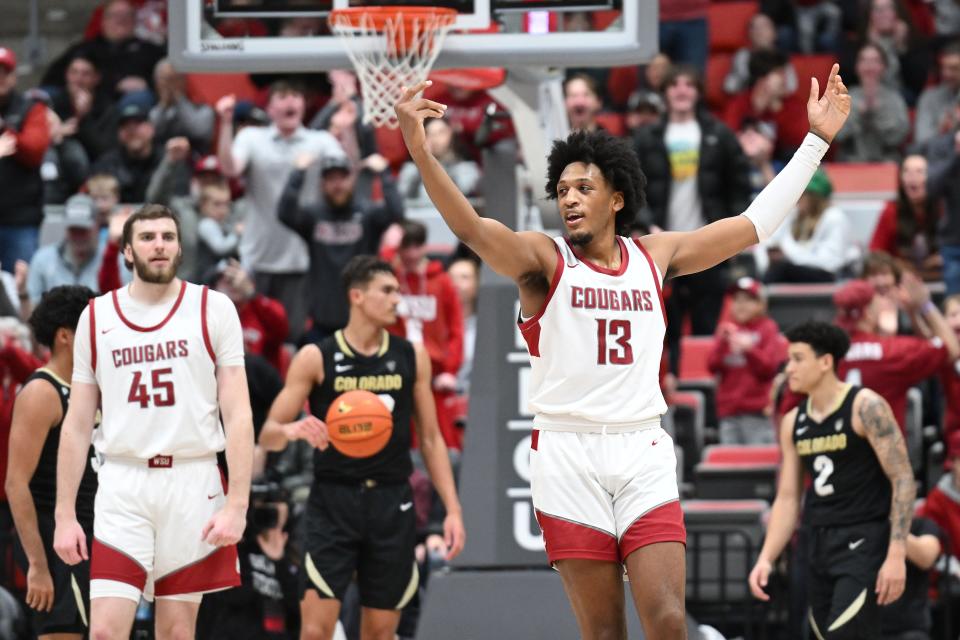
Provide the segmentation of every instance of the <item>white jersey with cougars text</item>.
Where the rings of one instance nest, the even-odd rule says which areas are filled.
[[[565,238],[555,238],[559,256],[544,307],[538,314],[519,323],[531,357],[530,406],[538,428],[551,430],[600,431],[618,427],[627,428],[657,419],[667,410],[659,385],[659,374],[666,322],[661,290],[661,278],[655,263],[638,241],[617,237],[621,253],[621,265],[616,271],[600,267],[578,257]]]
[[[224,295],[183,281],[177,300],[159,305],[145,305],[132,299],[126,288],[92,299],[78,326],[75,348],[74,382],[96,383],[101,391],[102,422],[92,441],[98,452],[105,455],[148,459],[158,456],[199,457],[223,450],[225,439],[219,416],[217,381],[215,371],[217,366],[243,366],[242,336],[235,306]]]

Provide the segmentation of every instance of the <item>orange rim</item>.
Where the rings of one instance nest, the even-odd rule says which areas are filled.
[[[409,28],[414,20],[437,19],[437,26],[446,26],[453,23],[458,15],[456,9],[422,6],[395,6],[393,7],[355,7],[335,10],[331,12],[328,19],[331,24],[345,24],[355,28],[363,26],[365,20],[367,26],[371,26],[378,32],[382,32],[390,20],[399,19],[403,24],[405,29]]]

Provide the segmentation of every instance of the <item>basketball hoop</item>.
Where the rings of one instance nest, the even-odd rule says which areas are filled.
[[[362,92],[365,123],[393,128],[398,126],[394,106],[401,96],[403,87],[410,87],[426,79],[448,33],[456,20],[457,12],[449,8],[399,6],[395,7],[365,7],[334,10],[329,17],[330,28],[343,44],[356,71]]]

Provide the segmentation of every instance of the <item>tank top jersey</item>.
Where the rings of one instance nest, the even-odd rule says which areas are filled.
[[[805,516],[807,524],[813,526],[841,526],[888,518],[891,504],[891,485],[867,439],[857,434],[853,428],[853,407],[855,398],[862,388],[851,385],[838,409],[819,422],[814,421],[808,413],[808,400],[800,403],[793,432],[793,441],[802,464],[812,479],[805,498]]]
[[[370,357],[356,352],[348,343],[340,330],[333,335],[317,343],[324,361],[324,382],[313,389],[309,398],[311,413],[323,421],[330,406],[341,393],[353,390],[368,390],[381,397],[393,413],[393,427],[390,439],[380,452],[367,458],[353,458],[343,455],[332,446],[314,452],[314,468],[315,480],[323,482],[350,483],[371,480],[386,484],[406,483],[413,470],[409,451],[411,443],[410,428],[413,409],[413,390],[416,378],[416,361],[413,345],[406,340],[383,331],[383,340],[379,351]]]
[[[63,418],[66,414],[69,402],[70,385],[47,369],[41,368],[30,375],[24,383],[24,386],[34,380],[43,380],[54,387],[60,400],[62,411],[61,420],[49,430],[38,460],[36,468],[29,484],[30,490],[38,516],[46,516],[53,517],[56,500],[56,478],[57,454]],[[92,528],[94,500],[97,489],[97,477],[93,464],[96,451],[91,447],[77,493],[76,514],[79,522],[86,528]]]
[[[89,319],[92,367],[101,392],[102,422],[93,440],[96,450],[104,455],[148,459],[160,455],[180,456],[185,458],[206,456],[224,449],[225,439],[219,415],[215,360],[215,354],[207,327],[208,288],[183,282],[180,292],[166,317],[152,327],[139,326],[122,313],[116,290],[92,300],[89,309]]]
[[[518,320],[531,357],[530,406],[537,428],[577,431],[596,431],[634,425],[659,418],[667,409],[659,384],[659,374],[666,324],[666,317],[661,288],[661,276],[652,258],[638,241],[617,236],[622,259],[617,270],[603,268],[579,257],[565,238],[555,238],[558,259],[543,309],[532,318]]]

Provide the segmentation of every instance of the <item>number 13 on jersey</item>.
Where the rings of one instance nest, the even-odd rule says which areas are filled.
[[[598,345],[597,364],[602,365],[610,364],[617,365],[628,365],[634,362],[632,347],[630,343],[631,335],[631,324],[629,320],[620,319],[610,320],[600,318],[596,320]]]

